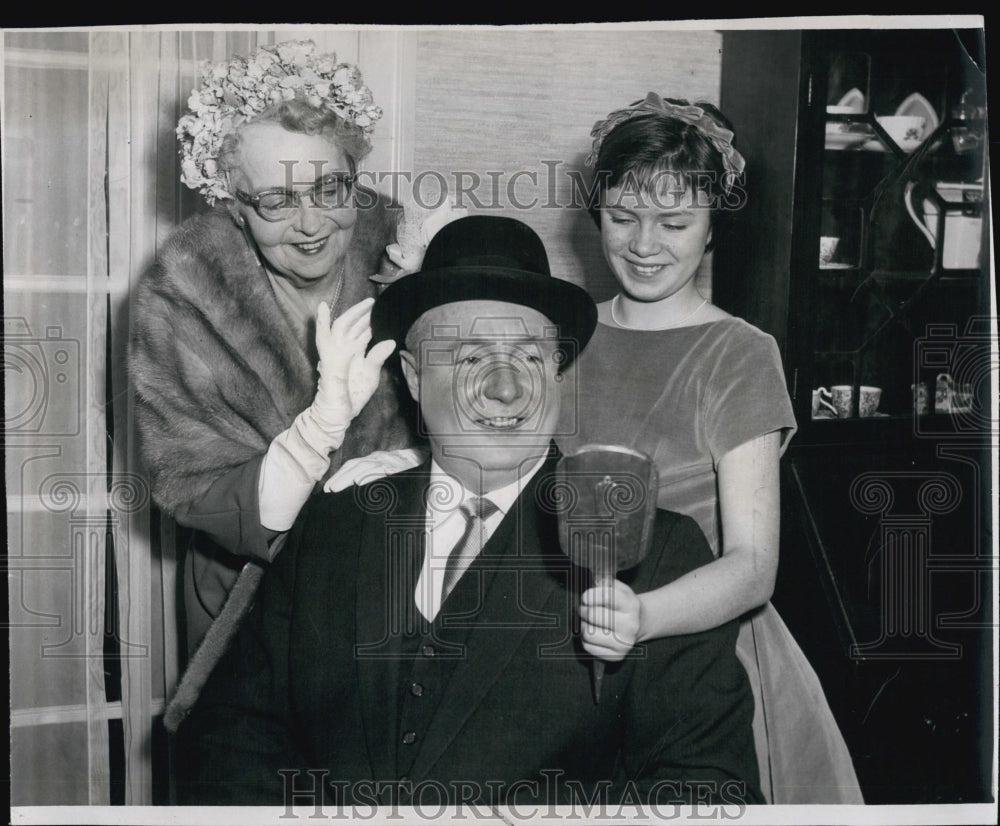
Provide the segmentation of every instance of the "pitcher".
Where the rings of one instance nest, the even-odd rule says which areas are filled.
[[[941,258],[943,269],[967,269],[978,268],[982,222],[980,214],[973,215],[949,210],[944,217],[944,241]],[[937,248],[937,235],[939,223],[939,210],[937,202],[932,197],[925,197],[920,201],[919,210],[915,205],[916,195],[921,189],[914,180],[905,185],[904,200],[907,211],[915,225],[927,239],[933,249]],[[939,196],[949,204],[982,203],[982,183],[960,183],[938,182],[934,186]]]

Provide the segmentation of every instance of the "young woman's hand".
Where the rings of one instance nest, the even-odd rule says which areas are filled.
[[[641,624],[642,605],[639,598],[630,587],[615,578],[585,591],[582,596],[579,611],[581,619],[581,635],[585,650],[593,656],[611,662],[622,660],[638,640]]]
[[[324,492],[338,492],[352,485],[363,485],[392,474],[411,469],[426,461],[428,457],[427,451],[417,448],[407,448],[390,451],[375,451],[369,455],[348,460],[323,484]]]

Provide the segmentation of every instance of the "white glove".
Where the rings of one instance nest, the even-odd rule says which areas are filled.
[[[330,307],[324,302],[319,305],[316,322],[316,344],[320,359],[318,389],[312,405],[297,416],[290,428],[274,438],[262,463],[258,486],[261,525],[271,530],[282,531],[289,529],[315,485],[327,472],[330,462],[329,452],[340,447],[349,424],[377,390],[382,365],[395,348],[395,341],[380,342],[365,357],[365,350],[371,338],[370,312],[374,299],[368,298],[351,307],[330,325]]]
[[[375,299],[367,298],[347,310],[330,325],[330,307],[323,301],[318,308],[316,322],[316,345],[319,356],[319,379],[317,393],[313,403],[299,418],[305,417],[317,428],[308,427],[307,440],[314,449],[325,455],[342,444],[347,427],[368,401],[377,389],[382,365],[395,348],[395,342],[391,340],[378,343],[366,357],[365,350],[371,338],[370,311]]]
[[[410,469],[419,465],[427,459],[427,452],[416,447],[391,451],[376,451],[366,456],[353,459],[348,461],[324,483],[323,490],[328,493],[342,491],[353,484],[362,485],[388,475]]]

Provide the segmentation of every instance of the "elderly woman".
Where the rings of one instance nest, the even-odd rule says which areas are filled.
[[[351,457],[412,444],[414,438],[399,412],[395,385],[381,367],[394,345],[378,346],[364,356],[370,336],[368,316],[376,285],[370,279],[395,236],[397,211],[357,182],[358,164],[370,149],[369,134],[380,113],[356,68],[315,53],[311,43],[285,43],[210,68],[179,125],[185,184],[200,191],[215,209],[184,222],[137,285],[130,369],[136,392],[137,425],[155,502],[191,531],[185,563],[185,611],[189,649],[202,639],[248,559],[267,562],[279,551],[283,537],[316,484]]]

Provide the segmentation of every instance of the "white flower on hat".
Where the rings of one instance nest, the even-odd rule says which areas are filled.
[[[371,278],[380,283],[390,283],[405,275],[418,271],[421,267],[425,253],[430,242],[440,229],[453,221],[468,216],[468,209],[464,207],[457,207],[453,199],[449,198],[439,206],[433,209],[420,205],[414,200],[406,200],[403,205],[403,215],[397,226],[397,243],[386,246],[386,254],[390,260],[400,271],[389,276],[377,275]]]

